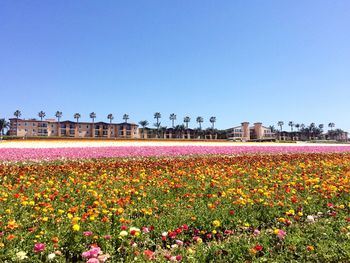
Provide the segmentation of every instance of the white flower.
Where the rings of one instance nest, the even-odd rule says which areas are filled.
[[[164,237],[166,237],[168,234],[168,232],[163,232],[162,235]]]
[[[119,236],[124,237],[128,235],[128,232],[124,230],[120,232],[119,235]]]
[[[55,258],[56,256],[56,254],[54,253],[52,253],[48,255],[48,260],[51,260]]]
[[[306,222],[313,223],[315,222],[314,216],[310,215],[308,215],[306,219]]]
[[[22,251],[18,252],[16,254],[18,260],[23,260],[28,258],[26,254],[28,254],[26,252]]]

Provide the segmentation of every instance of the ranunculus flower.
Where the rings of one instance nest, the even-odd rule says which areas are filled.
[[[90,231],[86,231],[82,233],[84,234],[82,235],[86,236],[90,236],[94,233]]]
[[[16,258],[19,260],[23,260],[28,258],[27,253],[23,251],[18,252],[16,254]]]
[[[44,251],[45,249],[45,244],[41,243],[38,243],[34,245],[34,252],[39,253]]]
[[[128,235],[128,232],[124,230],[120,232],[119,235],[120,237],[124,237]]]
[[[155,259],[155,253],[153,251],[149,250],[145,250],[143,253],[145,257],[149,260],[151,260]]]

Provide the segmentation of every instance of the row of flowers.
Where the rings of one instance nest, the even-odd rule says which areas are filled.
[[[118,147],[96,147],[50,148],[0,148],[0,161],[46,160],[67,159],[81,159],[98,158],[121,157],[139,157],[162,156],[204,155],[211,154],[211,155],[224,154],[228,155],[233,154],[258,153],[296,153],[311,152],[315,153],[328,152],[350,152],[350,146],[139,146],[122,146]]]

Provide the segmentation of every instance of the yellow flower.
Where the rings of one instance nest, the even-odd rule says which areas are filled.
[[[216,227],[220,227],[221,226],[221,222],[218,220],[214,220],[212,223],[213,226]]]
[[[61,214],[65,213],[64,212],[64,210],[60,209],[58,209],[58,213]]]
[[[79,231],[80,230],[80,226],[78,224],[74,224],[73,227],[73,231]]]

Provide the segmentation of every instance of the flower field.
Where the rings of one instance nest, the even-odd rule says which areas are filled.
[[[141,150],[129,147],[119,148],[119,154],[107,146],[103,154],[95,149],[75,150],[71,148],[59,149],[34,149],[30,155],[25,149],[0,149],[0,156],[3,161],[0,165],[0,262],[143,262],[147,261],[162,262],[170,261],[177,262],[350,262],[350,153],[345,152],[347,148],[297,148],[256,148],[251,150],[228,147],[186,147],[164,147]],[[37,161],[45,156],[48,161]],[[101,158],[123,156],[118,158]]]
[[[246,145],[242,146],[195,146],[188,145],[184,146],[144,146],[140,147],[134,146],[102,147],[74,147],[52,148],[0,148],[0,161],[46,160],[46,161],[58,159],[77,159],[100,158],[123,157],[140,157],[163,156],[203,155],[212,154],[216,155],[221,154],[227,155],[249,153],[278,153],[325,152],[342,152],[346,151],[350,152],[350,146],[346,145],[338,146],[261,146],[250,146]]]

